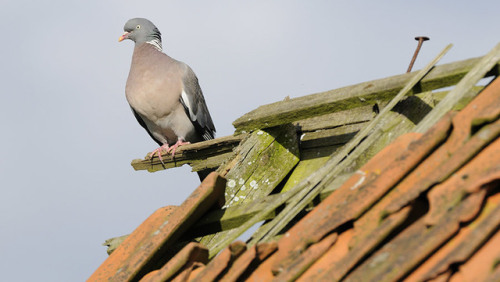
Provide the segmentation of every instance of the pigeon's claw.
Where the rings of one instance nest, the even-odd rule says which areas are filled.
[[[149,158],[150,159],[152,159],[153,158],[155,154],[157,154],[160,161],[163,165],[162,151],[169,152],[170,148],[168,144],[164,144],[156,149],[150,153]]]
[[[167,153],[171,152],[172,157],[174,157],[176,151],[179,146],[190,144],[190,142],[186,142],[180,139],[173,145],[169,147],[171,148],[168,148]]]

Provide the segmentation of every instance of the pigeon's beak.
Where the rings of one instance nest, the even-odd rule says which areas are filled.
[[[128,39],[129,32],[125,32],[119,37],[118,41],[120,42],[126,39]]]

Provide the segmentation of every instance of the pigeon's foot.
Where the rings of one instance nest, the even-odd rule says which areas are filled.
[[[174,157],[176,151],[179,146],[190,144],[190,142],[186,142],[182,140],[178,140],[174,145],[170,146],[171,147],[167,150],[167,154],[169,152],[171,152],[172,157]]]
[[[168,144],[165,144],[160,147],[156,149],[150,153],[149,158],[152,159],[156,153],[158,156],[158,157],[162,164],[164,164],[163,162],[162,155],[162,151],[169,152],[170,148]]]

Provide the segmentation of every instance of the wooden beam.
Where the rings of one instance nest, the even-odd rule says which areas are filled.
[[[294,123],[298,128],[302,132],[314,132],[318,130],[328,129],[351,124],[357,124],[369,121],[373,119],[376,115],[374,108],[379,108],[382,104],[379,102],[369,105],[341,111],[337,112],[329,113],[295,121]]]
[[[412,72],[391,77],[362,83],[337,89],[278,102],[261,106],[237,119],[233,124],[236,129],[236,134],[247,132],[260,128],[266,128],[289,122],[293,122],[304,119],[329,113],[337,112],[360,107],[372,105],[378,102],[390,100],[409,82],[416,72]],[[408,94],[413,94],[453,85],[459,82],[474,66],[482,58],[475,58],[434,67]],[[492,72],[498,72],[498,64],[496,64],[496,69]]]
[[[232,155],[232,151],[246,135],[239,136],[227,136],[218,138],[211,140],[200,142],[179,147],[174,157],[167,153],[162,154],[163,165],[156,154],[152,159],[149,159],[149,152],[144,159],[136,159],[131,162],[132,167],[136,170],[145,170],[152,172],[189,164],[193,167],[193,171],[197,171],[209,168],[217,168],[221,163]]]
[[[229,217],[231,212],[230,207],[247,203],[251,203],[255,204],[255,199],[261,199],[270,194],[276,187],[296,165],[300,161],[299,150],[299,141],[296,132],[296,128],[291,124],[286,124],[281,126],[264,130],[255,131],[238,146],[235,150],[235,156],[219,168],[218,172],[226,177],[227,181],[225,193],[225,214]],[[206,246],[210,251],[210,257],[216,254],[243,233],[246,229],[240,226],[237,230],[224,231],[216,234],[206,236],[200,239],[200,243]]]

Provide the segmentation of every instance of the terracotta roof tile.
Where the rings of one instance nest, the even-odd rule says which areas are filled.
[[[447,216],[447,211],[452,208],[470,193],[475,193],[484,185],[500,178],[500,140],[499,138],[483,150],[466,165],[455,173],[445,182],[434,187],[428,194],[430,209],[425,218],[426,225],[435,225],[443,218]],[[454,155],[466,156],[468,152],[464,150]],[[500,134],[500,119],[497,126]]]
[[[150,216],[131,234],[119,246],[94,273],[87,281],[104,281],[108,280],[119,270],[129,257],[133,255],[136,249],[140,247],[141,242],[147,242],[151,232],[163,224],[178,207],[173,206],[166,206],[158,209]]]
[[[158,270],[153,271],[144,276],[141,280],[142,282],[165,281],[172,278],[176,274],[180,272],[184,269],[191,269],[195,262],[206,264],[208,261],[208,250],[200,244],[192,242],[187,245],[171,259],[161,268]]]
[[[406,274],[426,257],[447,240],[458,230],[463,214],[469,215],[471,210],[477,211],[481,205],[485,195],[486,190],[481,190],[480,192],[472,194],[451,211],[449,217],[444,220],[432,228],[428,228],[425,224],[423,218],[420,219],[397,235],[390,243],[385,245],[369,257],[369,258],[346,277],[346,281],[359,281],[362,279],[369,281],[375,281],[379,280],[394,281],[404,278]]]
[[[485,281],[500,281],[500,268],[498,267],[496,267],[492,272],[491,271],[486,279],[485,277]],[[500,260],[500,259],[497,259],[497,261]]]
[[[257,265],[263,261],[277,249],[277,242],[271,242],[269,243],[263,243],[257,244],[250,248],[246,251],[239,257],[236,260],[226,274],[222,277],[220,281],[237,281],[253,263]]]
[[[188,280],[190,276],[194,276],[198,273],[197,270],[201,271],[205,266],[205,265],[199,262],[194,262],[188,266],[181,272],[176,276],[172,279],[167,281],[177,282],[183,282],[188,281]],[[167,280],[156,280],[159,281],[165,281]],[[142,282],[142,278],[141,281]]]
[[[277,253],[273,253],[270,257],[260,264],[256,266],[255,270],[252,272],[246,280],[249,281],[259,282],[262,281],[268,281],[273,280],[274,276],[271,270],[274,261],[273,258],[276,254]]]
[[[450,281],[454,282],[457,281],[500,281],[492,278],[496,276],[498,278],[498,273],[500,268],[499,264],[500,256],[500,232],[497,232],[493,237],[488,240],[485,245],[476,252],[469,260],[459,267],[458,272],[452,276]]]
[[[245,243],[241,241],[237,241],[232,243],[225,249],[216,257],[201,271],[194,277],[189,279],[189,281],[214,281],[218,280],[218,277],[223,273],[225,269],[231,266],[231,265],[247,248]]]
[[[141,277],[154,269],[154,265],[158,264],[157,260],[162,258],[166,251],[173,245],[183,232],[199,218],[217,201],[223,196],[225,185],[225,179],[222,178],[215,172],[208,175],[198,188],[177,208],[173,209],[168,207],[159,209],[152,215],[123,242],[94,273],[88,281],[121,280],[119,281],[133,280]]]
[[[348,247],[354,243],[355,236],[348,242],[346,242],[346,246],[340,246],[337,248],[347,248],[348,252],[337,258],[332,258],[333,255],[325,256],[324,260],[333,260],[331,265],[325,269],[319,279],[327,279],[330,277],[335,280],[339,280],[343,277],[372,250],[386,239],[392,231],[403,223],[408,217],[411,211],[410,207],[405,207],[399,211],[385,218],[383,222],[374,221],[373,223],[377,225],[364,239],[351,247]],[[358,228],[356,226],[353,230],[355,235],[357,231],[363,227]]]
[[[328,235],[323,239],[321,241],[311,245],[299,256],[286,258],[286,260],[280,263],[280,266],[285,266],[285,269],[280,269],[278,274],[273,280],[280,281],[291,281],[296,279],[304,272],[317,260],[334,244],[338,237],[337,233],[333,233]]]
[[[322,280],[322,275],[329,270],[335,265],[350,252],[349,247],[349,241],[352,240],[353,234],[353,229],[351,228],[346,230],[338,235],[337,241],[322,255],[304,274],[299,277],[297,281],[301,282],[318,281]],[[337,280],[340,275],[334,275],[328,277],[332,280]]]
[[[429,279],[433,279],[444,272],[451,276],[451,271],[450,266],[455,263],[459,263],[467,261],[472,255],[496,230],[500,224],[500,193],[489,197],[480,215],[472,222],[460,229],[459,233],[450,240],[405,280],[410,281],[425,281]],[[500,255],[500,247],[497,247],[498,253]]]
[[[182,280],[183,281],[189,281],[189,280],[194,278],[195,277],[205,269],[206,265],[199,264],[195,264],[192,269],[187,269],[183,271],[186,273],[182,273],[178,275],[175,279],[180,278],[178,279],[185,278],[187,278]]]

